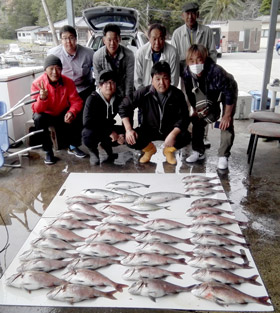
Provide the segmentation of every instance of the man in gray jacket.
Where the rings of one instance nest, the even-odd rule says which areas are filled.
[[[199,7],[197,3],[193,2],[188,2],[183,6],[182,11],[182,17],[185,22],[185,24],[181,26],[174,31],[172,36],[171,43],[173,45],[177,48],[179,54],[180,64],[180,74],[181,76],[186,65],[185,61],[186,59],[186,53],[189,47],[193,44],[201,44],[207,48],[209,56],[211,57],[214,62],[216,62],[217,54],[215,46],[215,42],[212,30],[208,26],[202,25],[197,22],[197,18],[199,17]]]
[[[149,42],[137,50],[135,57],[135,61],[134,84],[136,90],[140,88],[151,84],[152,80],[150,73],[153,65],[157,62],[162,60],[168,62],[170,66],[171,70],[171,85],[177,86],[179,82],[179,57],[176,48],[170,44],[165,41],[166,37],[166,27],[158,23],[150,25],[148,32]]]
[[[99,76],[102,70],[110,70],[116,73],[117,81],[117,95],[121,97],[129,96],[133,93],[134,71],[134,55],[132,51],[125,47],[120,44],[121,39],[119,26],[115,24],[108,24],[104,27],[103,34],[103,41],[105,46],[101,47],[93,56],[93,63],[94,73],[96,81],[96,85],[99,86]]]

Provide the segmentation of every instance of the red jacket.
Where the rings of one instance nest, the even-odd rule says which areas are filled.
[[[32,97],[38,101],[32,103],[32,109],[34,113],[40,113],[44,112],[53,116],[57,116],[61,114],[65,109],[69,108],[67,111],[73,113],[74,117],[81,111],[83,106],[83,102],[77,92],[76,87],[73,81],[69,78],[61,74],[62,82],[54,86],[50,84],[48,77],[46,73],[44,73],[33,82],[31,88],[31,92],[34,92],[40,90],[39,85],[43,80],[44,86],[48,91],[48,98],[45,100],[41,100],[39,93]]]

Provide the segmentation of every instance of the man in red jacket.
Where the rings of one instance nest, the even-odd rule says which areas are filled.
[[[78,113],[82,110],[83,102],[76,90],[73,80],[61,74],[62,70],[62,64],[60,59],[54,55],[50,55],[45,59],[44,66],[45,72],[32,83],[31,92],[39,91],[39,93],[32,97],[37,100],[32,104],[33,118],[36,130],[43,129],[44,131],[41,138],[43,149],[46,153],[45,164],[54,164],[57,160],[54,156],[52,148],[52,143],[48,129],[50,126],[54,126],[57,132],[59,137],[63,140],[63,144],[69,147],[67,152],[81,158],[87,156],[78,147],[81,142],[81,134],[75,119]]]

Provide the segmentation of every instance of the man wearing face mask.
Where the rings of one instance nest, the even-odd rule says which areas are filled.
[[[186,93],[193,109],[193,113],[191,119],[193,125],[192,134],[192,144],[193,152],[185,161],[191,163],[205,159],[205,147],[203,141],[205,126],[216,121],[220,118],[220,102],[223,106],[222,117],[219,126],[221,133],[221,137],[220,146],[218,152],[219,159],[218,168],[224,170],[228,168],[228,159],[234,139],[234,135],[233,118],[235,111],[238,94],[238,89],[237,84],[232,75],[228,73],[220,66],[215,63],[208,55],[207,49],[202,45],[192,45],[188,50],[186,57],[186,62],[187,66],[184,72],[184,80]]]

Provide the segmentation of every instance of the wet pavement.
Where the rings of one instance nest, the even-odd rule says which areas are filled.
[[[155,173],[162,174],[164,180],[164,173],[218,173],[227,196],[232,202],[232,208],[238,220],[247,221],[247,226],[241,230],[250,246],[250,250],[273,303],[276,312],[280,312],[280,292],[279,288],[280,280],[280,247],[279,243],[280,199],[279,145],[277,141],[267,142],[259,140],[252,176],[248,176],[248,167],[246,153],[249,136],[247,129],[250,120],[235,120],[236,135],[228,171],[217,171],[217,151],[219,143],[219,130],[209,128],[209,139],[212,147],[206,151],[207,158],[200,163],[192,165],[186,163],[185,158],[190,154],[190,146],[177,152],[177,165],[173,166],[166,163],[162,154],[160,143],[157,143],[158,151],[149,164],[140,165],[137,161],[139,156],[136,152],[124,147],[115,148],[119,153],[119,157],[114,164],[102,164],[98,166],[89,166],[89,158],[79,159],[70,155],[65,151],[59,151],[55,153],[60,159],[57,164],[50,166],[45,165],[43,161],[44,154],[38,150],[31,152],[29,158],[23,158],[23,168],[14,169],[1,167],[0,172],[0,212],[7,226],[7,230],[0,220],[0,249],[2,250],[6,242],[9,244],[5,250],[1,252],[0,259],[2,269],[5,270],[11,262],[46,209],[70,173],[112,173],[112,180],[114,180],[114,173]],[[0,306],[0,313],[25,312],[33,313],[38,312],[44,313],[75,312],[81,312],[80,308],[61,308],[6,306]],[[82,312],[110,312],[114,313],[127,312],[155,312],[155,310],[139,309],[95,308],[83,308]],[[176,312],[173,310],[158,310],[159,313]]]

